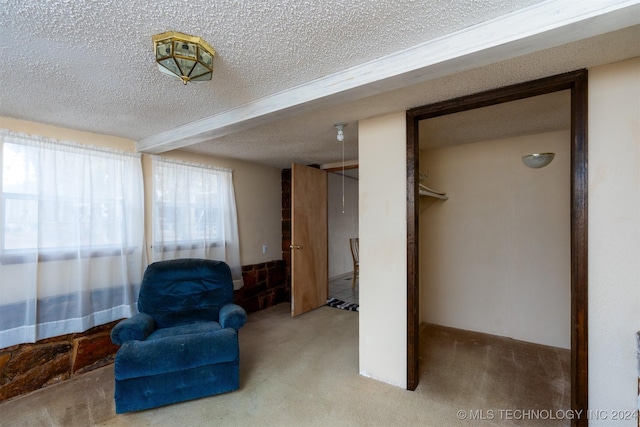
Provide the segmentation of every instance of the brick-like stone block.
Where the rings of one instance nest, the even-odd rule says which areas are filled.
[[[258,298],[251,298],[249,299],[236,300],[235,303],[243,308],[244,308],[247,313],[252,313],[260,310]]]
[[[259,296],[259,305],[261,309],[265,309],[270,307],[274,305],[275,298],[275,292],[271,291]]]
[[[6,381],[6,377],[4,373],[6,368],[6,367],[11,359],[11,353],[7,352],[5,353],[0,353],[0,385],[4,385]]]
[[[75,359],[73,360],[72,371],[73,374],[89,371],[108,364],[112,362],[119,347],[112,343],[109,332],[102,332],[95,335],[80,338],[75,340]]]
[[[278,304],[287,302],[291,302],[291,288],[282,287],[281,288],[277,288],[273,291],[275,291],[274,304]]]
[[[283,286],[286,280],[286,269],[283,267],[276,267],[278,268],[273,268],[268,271],[268,277],[267,279],[268,287],[271,288]]]
[[[281,213],[281,220],[286,221],[291,221],[291,210],[289,209],[283,209]]]
[[[32,368],[21,373],[21,375],[15,377],[9,382],[0,387],[0,401],[8,399],[29,392],[39,389],[45,386],[65,380],[70,377],[70,353],[63,353],[52,359],[47,360],[41,364],[28,364]]]
[[[266,283],[268,272],[266,268],[262,268],[258,270],[257,271],[257,280],[259,284],[266,284]],[[261,265],[262,266],[266,267],[267,266]]]
[[[73,347],[70,341],[64,341],[57,343],[47,343],[42,345],[36,344],[21,346],[17,350],[13,351],[11,359],[6,366],[3,372],[3,377],[10,379],[16,378],[58,359],[59,355],[64,354],[69,355]]]
[[[244,272],[243,273],[243,281],[244,285],[243,289],[250,289],[258,284],[256,271],[252,269],[252,270]]]
[[[291,220],[289,219],[283,219],[282,221],[281,228],[281,232],[284,237],[289,237],[290,239],[291,233]]]
[[[263,283],[255,285],[254,287],[245,290],[243,295],[245,300],[256,296],[259,295],[267,290],[267,286],[266,282],[263,282]]]

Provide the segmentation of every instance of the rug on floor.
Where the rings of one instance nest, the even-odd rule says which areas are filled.
[[[329,298],[327,301],[327,305],[330,307],[338,308],[340,309],[352,311],[359,311],[359,304],[349,303],[343,301],[335,298]]]

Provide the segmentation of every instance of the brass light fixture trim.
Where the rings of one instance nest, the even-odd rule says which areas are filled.
[[[173,31],[169,31],[156,35],[152,36],[153,43],[156,61],[160,71],[173,77],[180,78],[185,85],[190,81],[204,81],[211,80],[213,68],[213,58],[215,54],[215,50],[207,43],[199,37],[189,35]]]

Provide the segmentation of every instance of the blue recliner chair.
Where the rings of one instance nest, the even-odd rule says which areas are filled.
[[[229,267],[225,262],[200,259],[178,259],[157,262],[148,266],[144,274],[138,301],[138,314],[122,321],[113,328],[111,335],[112,342],[121,346],[115,357],[115,401],[117,413],[136,411],[232,391],[239,388],[239,357],[238,330],[246,323],[246,311],[233,303],[233,284]]]

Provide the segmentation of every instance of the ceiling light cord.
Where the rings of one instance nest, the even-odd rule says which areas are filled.
[[[344,215],[345,211],[345,158],[344,151],[345,153],[344,141],[341,142],[342,146],[342,212]]]
[[[344,136],[344,128],[346,125],[346,123],[338,123],[334,125],[337,130],[337,139],[342,145],[342,213],[345,214],[345,159]]]

